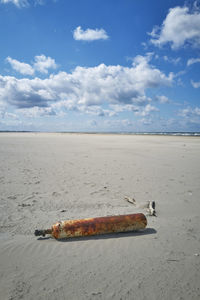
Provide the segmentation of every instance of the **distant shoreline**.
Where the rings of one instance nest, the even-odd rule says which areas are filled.
[[[93,132],[81,131],[54,131],[14,131],[4,130],[0,130],[0,134],[3,133],[30,133],[53,134],[89,134],[94,135],[98,134],[109,135],[142,135],[142,136],[146,135],[173,136],[196,136],[196,137],[200,136],[200,132],[105,132],[97,131],[99,132],[91,131]]]

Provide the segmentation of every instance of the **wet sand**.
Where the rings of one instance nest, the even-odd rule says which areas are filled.
[[[94,134],[0,133],[0,299],[51,299],[131,299],[200,299],[200,232],[199,228],[200,222],[200,137],[112,135]],[[157,217],[147,216],[148,224],[146,231],[138,233],[133,232],[64,240],[58,241],[52,238],[38,238],[33,235],[35,229],[48,228],[57,221],[71,219],[134,213],[147,211],[138,207],[149,200],[156,202]],[[124,200],[124,196],[133,197],[137,201],[138,208]]]

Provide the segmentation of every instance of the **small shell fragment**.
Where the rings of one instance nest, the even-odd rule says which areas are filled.
[[[136,205],[136,200],[133,198],[127,197],[127,195],[124,199],[130,203],[134,205]]]

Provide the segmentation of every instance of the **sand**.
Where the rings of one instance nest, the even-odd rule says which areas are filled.
[[[0,299],[51,299],[132,299],[200,299],[200,179],[200,137],[114,135],[92,134],[0,133]],[[124,214],[147,211],[123,200],[125,196],[132,197],[140,204],[150,200],[156,202],[157,217],[147,217],[148,225],[145,231],[138,233],[131,232],[59,241],[52,238],[39,238],[34,236],[34,229],[48,228],[57,221],[78,218]]]

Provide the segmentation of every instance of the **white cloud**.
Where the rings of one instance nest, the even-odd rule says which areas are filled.
[[[147,98],[145,102],[144,103],[140,103],[140,105],[136,104],[138,105],[128,104],[111,104],[110,107],[116,114],[126,111],[133,112],[138,112],[140,110],[140,106],[144,106],[147,102],[148,101],[149,101],[151,100]]]
[[[57,115],[56,109],[55,111],[52,107],[38,107],[36,106],[29,109],[27,109],[25,108],[20,110],[20,114],[21,113],[27,117],[33,118],[47,116]]]
[[[28,6],[28,1],[26,0],[1,0],[1,3],[5,4],[9,3],[13,3],[15,5],[19,8]]]
[[[5,118],[14,119],[15,120],[19,120],[19,116],[18,118],[17,114],[6,112],[5,113]]]
[[[184,109],[183,109],[179,111],[179,116],[185,117],[185,118],[200,117],[200,108],[198,107],[193,108],[189,107]]]
[[[55,64],[55,60],[50,57],[46,57],[45,55],[38,55],[40,56],[35,56],[35,61],[34,66],[33,64],[35,70],[39,71],[39,72],[47,74],[48,73],[48,69],[56,69],[57,67],[56,62]]]
[[[103,109],[102,107],[98,106],[79,106],[81,107],[77,107],[77,111],[78,110],[81,112],[89,114],[103,117],[106,116],[112,117],[113,116],[116,114],[114,111],[107,109]]]
[[[4,118],[5,113],[6,111],[6,107],[4,102],[2,101],[0,101],[0,119]]]
[[[10,57],[7,57],[6,60],[11,66],[14,70],[24,75],[34,75],[35,71],[37,71],[41,73],[47,74],[49,69],[56,69],[57,67],[57,63],[56,65],[55,60],[50,57],[46,57],[46,56],[42,54],[43,55],[35,56],[33,66],[32,66],[29,64],[22,62],[19,61]]]
[[[166,75],[158,69],[149,64],[150,56],[143,57],[138,55],[134,60],[132,67],[124,67],[119,65],[115,66],[107,66],[103,64],[93,67],[88,68],[82,67],[76,67],[72,73],[60,72],[57,74],[51,74],[48,78],[42,79],[37,77],[32,79],[28,78],[19,79],[12,76],[0,76],[0,101],[21,109],[29,109],[34,108],[34,113],[40,115],[43,113],[48,114],[58,113],[59,111],[72,110],[99,116],[111,116],[119,112],[120,105],[125,110],[131,111],[140,115],[144,116],[157,109],[152,106],[147,104],[152,100],[146,96],[146,90],[152,88],[156,88],[160,86],[170,86],[173,81],[173,74]],[[118,111],[111,106],[113,105],[118,106]]]
[[[187,66],[189,66],[196,63],[200,63],[200,58],[192,58],[187,61]]]
[[[144,116],[142,117],[148,116],[153,112],[158,112],[159,110],[159,109],[152,105],[148,103],[149,104],[139,105],[129,105],[131,104],[125,105],[110,105],[111,108],[117,113],[125,111],[128,111],[133,112],[134,115],[139,116]],[[150,102],[150,99],[149,100]]]
[[[1,0],[0,2],[4,4],[6,4],[11,3],[15,5],[16,7],[21,8],[29,6],[30,3],[28,2],[33,2],[34,5],[42,5],[46,4],[46,0],[36,0],[32,1],[24,0]],[[51,0],[54,1],[55,3],[55,0]]]
[[[168,99],[169,98],[163,95],[160,95],[155,97],[157,101],[158,101],[162,104],[168,103],[171,101]]]
[[[158,33],[160,29],[161,28],[157,25],[155,25],[152,30],[151,32],[147,32],[147,34],[154,38],[159,38],[159,33]]]
[[[140,109],[139,111],[135,112],[135,115],[142,116],[144,117],[147,116],[152,112],[158,112],[159,110],[159,109],[149,104],[148,103],[145,107]]]
[[[89,29],[89,28],[84,31],[81,27],[82,26],[79,26],[74,30],[73,35],[74,39],[77,40],[91,41],[103,39],[103,40],[108,39],[108,36],[105,30],[103,29]]]
[[[180,6],[170,9],[168,14],[163,22],[162,26],[159,28],[155,26],[150,34],[152,37],[151,42],[157,46],[161,46],[167,43],[170,43],[172,49],[177,49],[183,46],[187,43],[191,44],[192,46],[199,47],[200,45],[200,14],[198,9],[192,11],[194,12],[190,12],[188,7],[184,6],[185,7],[178,7]]]
[[[154,122],[150,119],[148,119],[142,118],[140,121],[143,125],[148,126],[152,124]]]
[[[6,60],[9,64],[10,62],[11,67],[16,71],[24,75],[32,75],[34,74],[34,70],[32,66],[26,63],[20,62],[15,59],[10,58],[12,57],[7,57]]]
[[[192,80],[191,79],[191,83],[194,88],[199,88],[200,86],[200,80],[199,82],[195,82]]]
[[[176,58],[172,58],[167,56],[162,57],[164,58],[164,60],[175,65],[177,65],[181,60],[181,58],[180,57]]]
[[[130,128],[134,123],[131,121],[127,119],[107,119],[109,120],[104,120],[103,125],[103,127],[104,131],[106,128],[106,130],[111,129],[116,130],[118,131],[124,129],[122,130],[127,130],[127,126],[128,127]]]

